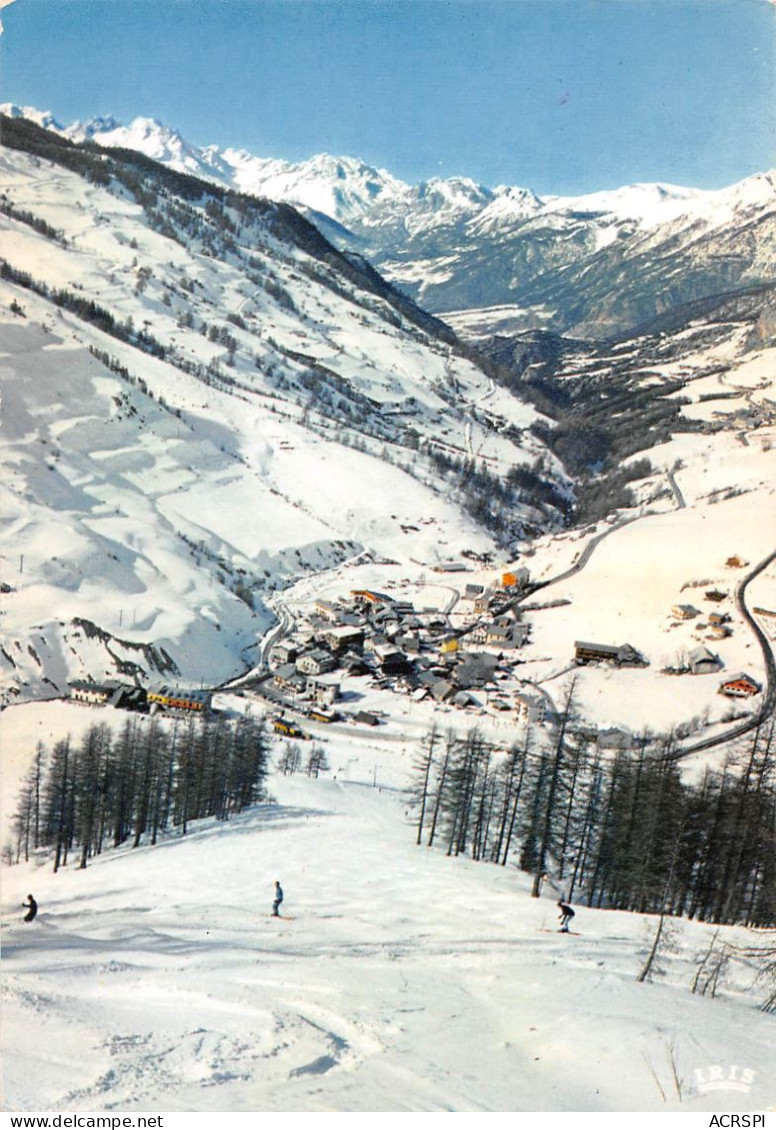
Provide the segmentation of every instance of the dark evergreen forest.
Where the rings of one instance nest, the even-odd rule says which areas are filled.
[[[93,724],[77,745],[69,736],[57,742],[50,751],[39,744],[21,791],[14,822],[13,858],[17,861],[42,848],[51,851],[55,872],[76,857],[81,868],[105,848],[156,842],[160,835],[174,831],[186,834],[190,821],[211,816],[223,821],[263,798],[269,766],[268,744],[263,724],[243,718],[233,722],[220,717],[180,719],[171,723],[158,717],[132,716],[116,734],[107,724]]]
[[[533,749],[530,734],[505,754],[494,749],[475,728],[464,737],[432,729],[425,740],[415,768],[413,799],[417,809],[417,844],[504,866],[511,862],[534,875],[533,895],[548,881],[567,899],[590,906],[683,916],[711,922],[766,926],[776,924],[776,767],[773,754],[774,726],[759,731],[722,769],[706,769],[696,780],[681,772],[674,736],[642,738],[632,750],[602,753],[593,738],[573,726],[566,710],[550,748]]]

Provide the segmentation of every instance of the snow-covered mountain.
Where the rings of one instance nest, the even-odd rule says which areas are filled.
[[[255,156],[241,150],[188,144],[177,132],[151,119],[138,118],[127,127],[103,118],[63,127],[39,112],[6,105],[7,114],[30,117],[70,138],[137,150],[174,169],[302,208],[337,246],[365,254],[378,269],[429,310],[440,312],[510,306],[512,321],[523,329],[542,328],[586,336],[607,336],[631,329],[671,306],[774,278],[776,271],[776,173],[761,173],[724,190],[706,191],[666,184],[640,184],[578,196],[541,198],[527,188],[511,186],[484,187],[466,178],[435,179],[413,186],[353,158],[322,155],[297,163]]]
[[[452,332],[386,285],[364,262],[340,254],[291,208],[228,193],[149,162],[106,161],[32,125],[7,121],[0,156],[3,240],[1,345],[4,382],[4,580],[8,586],[4,659],[9,697],[53,693],[79,674],[98,678],[123,667],[144,676],[175,672],[199,680],[206,654],[209,683],[240,671],[272,618],[265,601],[292,579],[362,553],[431,566],[467,550],[479,555],[559,520],[566,476],[530,427],[540,417],[535,408],[494,382],[458,350]],[[561,488],[554,505],[512,489],[501,501],[478,498],[464,468],[476,457],[500,480],[513,466],[545,460],[544,485],[554,477]]]
[[[249,664],[277,611],[278,592],[347,561],[384,561],[414,577],[454,561],[509,560],[543,533],[624,513],[659,512],[676,504],[664,456],[673,443],[694,469],[680,496],[700,507],[743,486],[760,512],[773,512],[768,364],[774,340],[770,290],[753,290],[745,305],[674,310],[650,332],[620,344],[597,347],[540,334],[482,344],[491,361],[474,363],[446,327],[390,287],[360,259],[337,251],[303,217],[285,205],[238,195],[131,154],[85,148],[14,118],[5,123],[2,161],[5,429],[6,699],[58,693],[75,676],[102,678],[123,668],[144,680],[168,673],[216,684]],[[521,656],[520,664],[565,665],[574,640]],[[728,547],[751,560],[763,555],[760,526]],[[615,679],[605,718],[617,721],[633,713]],[[710,555],[722,535],[723,507],[715,506],[702,543]],[[722,657],[727,666],[748,666],[741,632]],[[707,682],[702,707],[717,724],[725,704]],[[688,713],[683,694],[670,695],[666,725],[678,724]],[[657,664],[671,664],[660,633],[650,648]],[[661,600],[680,600],[674,577]],[[553,546],[540,573],[552,575]],[[475,333],[471,314],[461,330]],[[754,675],[765,682],[762,657]]]

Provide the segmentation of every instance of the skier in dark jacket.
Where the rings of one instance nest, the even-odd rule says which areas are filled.
[[[24,922],[32,922],[36,916],[38,909],[37,903],[32,894],[28,894],[28,903],[23,903],[22,906],[27,909],[27,913],[24,917]]]
[[[279,916],[279,908],[284,898],[284,894],[280,882],[276,880],[275,887],[274,898],[272,912],[272,916]]]
[[[559,899],[558,904],[557,904],[561,912],[559,916],[561,924],[560,928],[560,932],[569,932],[569,922],[574,918],[575,913],[571,906]]]

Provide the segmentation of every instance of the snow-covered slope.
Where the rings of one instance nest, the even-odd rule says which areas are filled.
[[[494,538],[467,516],[431,457],[432,448],[462,462],[476,454],[500,474],[543,453],[544,445],[526,430],[538,414],[456,353],[448,331],[388,289],[372,271],[339,255],[294,212],[265,203],[208,197],[203,184],[180,181],[200,199],[175,195],[175,185],[158,186],[146,165],[105,186],[17,149],[0,148],[0,175],[4,184],[2,301],[0,347],[4,392],[4,581],[12,591],[6,596],[6,695],[52,693],[74,675],[102,677],[126,659],[151,675],[159,665],[142,648],[186,679],[217,681],[240,669],[271,619],[264,597],[302,572],[324,568],[360,552],[430,564],[463,551],[493,552]],[[514,529],[543,520],[530,502],[513,513]]]
[[[691,994],[692,979],[715,928],[686,920],[671,924],[671,946],[653,983],[636,983],[657,923],[654,917],[577,907],[577,936],[557,935],[556,892],[533,901],[522,873],[417,847],[403,789],[408,777],[412,749],[359,737],[327,742],[331,773],[320,779],[274,776],[269,782],[279,804],[257,807],[226,823],[209,822],[163,839],[158,846],[107,851],[82,871],[21,864],[4,872],[4,1101],[7,1111],[107,1111],[687,1111],[762,1110],[772,1105],[776,1031],[770,1017],[757,1011],[752,967],[733,961],[718,999]],[[52,705],[15,708],[14,723],[33,740],[77,727],[86,710]],[[275,878],[285,886],[284,921],[268,917]],[[36,922],[24,925],[18,907],[32,889],[41,907]],[[720,941],[752,941],[742,929],[722,927]],[[734,1086],[704,1090],[712,1078]]]

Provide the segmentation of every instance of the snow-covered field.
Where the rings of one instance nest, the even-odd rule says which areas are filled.
[[[557,935],[555,894],[549,887],[539,901],[529,898],[527,875],[418,848],[405,793],[412,751],[399,744],[384,745],[371,736],[331,739],[326,748],[332,771],[321,778],[271,776],[269,785],[278,803],[258,806],[227,823],[204,822],[153,847],[107,852],[84,870],[51,871],[50,861],[3,869],[5,999],[3,1033],[5,1107],[12,1111],[638,1111],[766,1109],[774,1104],[775,1025],[756,1006],[752,969],[736,965],[728,992],[714,1000],[691,994],[695,958],[709,942],[712,927],[677,921],[673,948],[653,983],[636,983],[656,920],[628,914],[577,908],[578,935]],[[14,733],[44,736],[95,712],[53,705],[12,707]],[[746,1073],[747,1089],[703,1092],[711,1068]],[[284,921],[268,917],[275,878],[285,885]],[[31,889],[41,905],[36,923],[23,925],[19,905]]]

